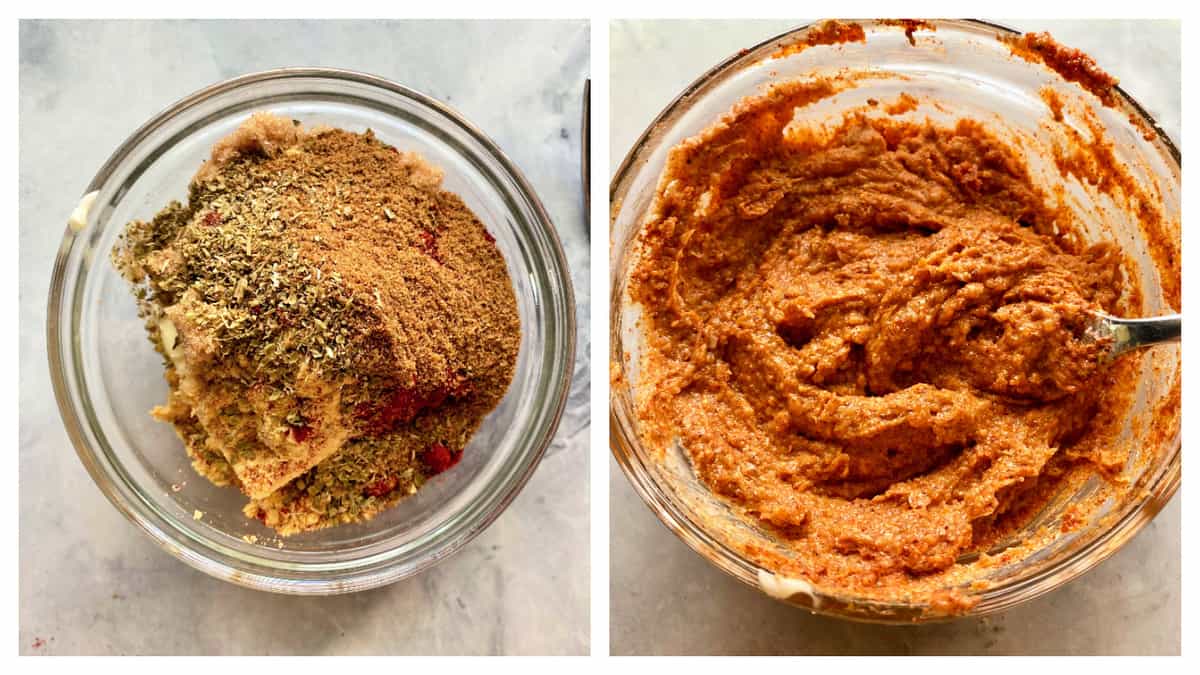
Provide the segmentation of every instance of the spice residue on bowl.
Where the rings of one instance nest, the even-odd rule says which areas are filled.
[[[760,96],[744,99],[716,124],[672,149],[638,241],[638,255],[630,274],[629,298],[641,308],[642,353],[636,393],[638,421],[647,446],[662,449],[678,439],[701,482],[787,546],[786,556],[747,541],[740,552],[772,572],[838,596],[928,605],[938,612],[962,611],[973,601],[960,590],[976,582],[990,547],[1018,532],[1066,485],[1099,475],[1111,492],[1128,489],[1118,478],[1129,454],[1118,438],[1136,387],[1136,363],[1128,358],[1100,368],[1098,347],[1084,336],[1093,310],[1122,314],[1140,306],[1141,291],[1120,248],[1112,242],[1087,240],[1060,196],[1035,183],[1019,150],[982,123],[966,118],[950,124],[900,116],[916,108],[911,97],[847,112],[841,119],[814,126],[794,123],[794,110],[811,102],[815,91],[838,92],[845,83],[779,83]],[[1095,503],[1077,505],[1076,522]]]
[[[1121,99],[1118,88],[1119,80],[1101,68],[1091,56],[1080,50],[1062,45],[1047,32],[1040,32],[1003,37],[1002,39],[1015,56],[1034,63],[1040,63],[1056,73],[1065,80],[1074,83],[1097,98],[1106,107],[1117,108]],[[1139,115],[1130,114],[1127,119],[1139,132],[1145,141],[1153,141],[1158,132]]]
[[[365,134],[327,128],[306,129],[293,121],[258,112],[216,147],[190,183],[187,203],[171,202],[150,221],[131,221],[113,251],[113,262],[134,288],[151,342],[164,356],[170,397],[153,415],[174,425],[197,471],[219,485],[236,485],[251,499],[244,512],[285,535],[370,518],[420,488],[425,480],[453,466],[482,420],[501,400],[512,378],[521,334],[514,293],[503,258],[490,234],[458,196],[441,188],[441,170]]]

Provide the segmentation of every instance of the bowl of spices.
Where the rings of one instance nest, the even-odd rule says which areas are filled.
[[[415,574],[461,548],[500,514],[529,478],[553,436],[568,393],[574,342],[573,296],[559,239],[537,197],[519,171],[483,133],[441,102],[379,77],[334,69],[294,68],[252,74],[214,85],[177,102],[132,133],[98,172],[73,213],[55,264],[49,304],[48,339],[53,383],[66,428],[91,478],[121,512],[173,555],[211,575],[250,587],[292,594],[331,594],[372,588]]]
[[[672,531],[718,568],[773,597],[815,612],[875,622],[930,621],[999,611],[1048,592],[1096,565],[1130,539],[1171,497],[1180,483],[1180,349],[1171,343],[1111,358],[1088,332],[1096,311],[1139,318],[1173,314],[1180,310],[1180,156],[1168,137],[1089,57],[1050,38],[971,21],[828,21],[796,29],[733,56],[698,79],[651,124],[612,180],[612,451],[638,493]]]

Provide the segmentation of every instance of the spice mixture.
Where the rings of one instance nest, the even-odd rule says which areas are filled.
[[[172,201],[149,222],[131,221],[113,252],[113,262],[134,287],[151,341],[166,359],[169,400],[152,414],[176,426],[197,471],[219,485],[237,485],[251,500],[244,510],[283,535],[367,519],[419,489],[425,480],[453,466],[484,417],[500,402],[513,376],[520,335],[515,299],[505,263],[490,234],[458,196],[441,188],[441,171],[376,139],[370,131],[360,134],[329,128],[306,130],[294,121],[259,112],[218,144],[191,182],[187,204]]]
[[[637,393],[639,420],[649,446],[663,448],[678,439],[704,484],[789,544],[787,557],[748,549],[767,569],[852,596],[909,601],[925,598],[952,611],[961,598],[928,595],[970,571],[958,561],[1021,529],[1064,481],[1083,475],[1117,476],[1128,454],[1115,440],[1132,399],[1134,361],[1098,365],[1103,347],[1085,337],[1092,310],[1121,314],[1140,304],[1140,291],[1126,275],[1123,254],[1113,242],[1085,243],[1068,211],[1033,183],[1019,152],[971,119],[947,126],[893,117],[914,107],[903,99],[875,110],[853,112],[823,128],[791,124],[794,109],[838,89],[832,82],[819,81],[778,84],[763,96],[744,100],[711,128],[673,148],[642,231],[629,294],[642,310],[644,345]]]

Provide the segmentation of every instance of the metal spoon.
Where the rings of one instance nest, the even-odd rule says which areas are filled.
[[[1155,317],[1134,319],[1120,318],[1094,311],[1097,320],[1088,330],[1088,335],[1094,339],[1110,341],[1111,345],[1106,360],[1110,361],[1131,350],[1155,344],[1180,341],[1182,317],[1180,313]]]

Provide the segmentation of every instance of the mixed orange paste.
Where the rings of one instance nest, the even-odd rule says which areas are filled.
[[[1086,243],[1068,212],[1033,182],[1018,150],[970,119],[946,127],[869,110],[853,112],[826,128],[792,124],[794,108],[836,87],[820,81],[777,85],[763,96],[745,100],[713,127],[672,149],[630,277],[630,297],[641,309],[642,349],[638,390],[638,422],[652,448],[680,442],[701,481],[791,548],[782,558],[748,549],[767,568],[843,594],[885,600],[917,600],[967,574],[963,556],[985,551],[1021,528],[1058,488],[1077,475],[1118,474],[1127,456],[1115,439],[1132,401],[1133,361],[1101,365],[1101,347],[1084,336],[1094,310],[1120,314],[1140,305],[1140,290],[1127,277],[1123,255],[1115,243]]]

